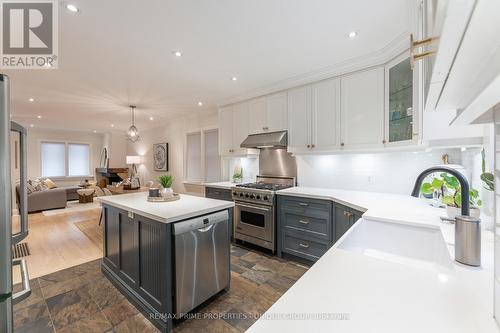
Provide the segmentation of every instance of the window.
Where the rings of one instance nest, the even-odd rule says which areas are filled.
[[[193,133],[187,134],[187,162],[186,160],[187,168],[187,179],[191,181],[202,181],[201,156],[201,133],[199,132],[197,133]]]
[[[90,174],[90,149],[89,145],[85,144],[68,144],[68,176],[85,176]]]
[[[221,166],[221,160],[219,155],[218,144],[218,130],[213,130],[204,132],[205,144],[205,149],[204,153],[205,159],[205,182],[215,182],[220,180]]]
[[[65,143],[46,142],[41,143],[41,155],[42,177],[62,177],[66,175],[65,152]]]
[[[90,176],[90,145],[81,143],[51,142],[41,142],[41,173],[42,177],[69,177]]]
[[[220,180],[221,162],[218,149],[218,129],[211,129],[198,132],[188,133],[186,137],[186,180],[196,182],[214,182]]]

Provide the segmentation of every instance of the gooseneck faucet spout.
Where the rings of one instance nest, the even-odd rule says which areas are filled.
[[[463,174],[456,170],[452,168],[444,166],[438,166],[429,168],[423,171],[417,178],[411,195],[415,197],[419,197],[420,191],[421,186],[426,176],[432,173],[437,172],[443,172],[448,173],[456,177],[460,183],[461,189],[461,215],[466,216],[470,216],[469,193],[469,184],[466,178]]]

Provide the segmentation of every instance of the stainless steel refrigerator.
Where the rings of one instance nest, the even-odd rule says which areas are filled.
[[[27,265],[24,259],[12,259],[12,246],[23,240],[28,234],[27,205],[27,190],[26,177],[27,173],[26,156],[26,129],[10,120],[9,103],[9,77],[0,73],[0,332],[13,333],[13,305],[27,298],[31,293]],[[14,294],[12,286],[13,275],[13,267],[19,265],[22,278],[22,289]],[[14,194],[11,173],[12,164],[16,164],[19,174],[19,190],[16,201]],[[13,203],[17,206],[19,217],[19,231],[13,233],[12,220]],[[14,161],[11,152],[11,135],[15,135],[18,140],[18,148],[15,152]]]

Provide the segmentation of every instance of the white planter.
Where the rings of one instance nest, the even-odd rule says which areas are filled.
[[[461,208],[450,206],[446,206],[446,211],[449,218],[454,219],[455,219],[456,216],[462,215],[461,212]],[[470,216],[474,217],[475,218],[479,218],[480,216],[480,209],[476,208],[470,208]]]
[[[173,196],[173,192],[172,188],[162,188],[160,191],[162,197],[171,197]]]

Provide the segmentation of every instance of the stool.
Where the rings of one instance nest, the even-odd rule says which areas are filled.
[[[79,203],[89,203],[93,202],[93,199],[95,190],[93,189],[78,189],[77,191],[79,198]]]

